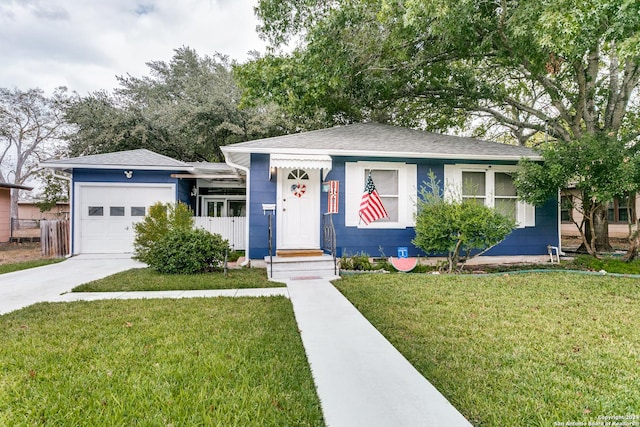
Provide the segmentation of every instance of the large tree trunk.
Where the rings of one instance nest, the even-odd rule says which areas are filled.
[[[593,216],[594,220],[593,228],[595,233],[595,252],[608,252],[612,250],[609,240],[607,210],[607,205],[600,205],[594,209],[595,211]],[[593,238],[591,222],[588,216],[585,219],[584,229],[586,240],[591,242]],[[578,252],[588,252],[583,242],[578,249]]]

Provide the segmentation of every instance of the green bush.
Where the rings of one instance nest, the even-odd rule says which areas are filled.
[[[373,266],[367,254],[362,253],[360,254],[353,255],[350,257],[345,256],[347,255],[343,255],[340,260],[340,268],[344,270],[348,270],[367,271],[373,270]]]
[[[478,203],[473,199],[465,199],[461,201],[451,200],[445,200],[441,195],[439,186],[434,174],[430,172],[430,181],[421,190],[421,198],[418,202],[418,210],[415,229],[416,236],[412,243],[427,253],[446,254],[449,272],[457,269],[462,257],[467,260],[478,255],[503,240],[515,227],[514,219],[500,214],[495,210]]]
[[[176,228],[169,231],[151,246],[146,256],[149,266],[161,273],[178,274],[191,274],[212,271],[221,268],[224,259],[225,253],[229,248],[227,241],[217,234],[212,234],[202,229],[192,229]]]
[[[145,263],[149,264],[148,257],[150,251],[154,244],[167,234],[171,230],[188,230],[193,228],[193,213],[187,205],[181,202],[175,204],[165,204],[158,202],[149,208],[149,212],[142,221],[134,224],[135,235],[134,244],[134,258]]]

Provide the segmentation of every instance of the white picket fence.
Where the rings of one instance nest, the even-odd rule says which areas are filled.
[[[229,242],[229,246],[234,250],[245,250],[246,222],[246,217],[194,217],[194,225],[198,228],[202,228],[213,234],[219,234]]]

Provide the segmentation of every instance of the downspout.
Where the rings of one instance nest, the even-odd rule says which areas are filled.
[[[558,189],[558,202],[557,206],[558,226],[558,256],[563,255],[562,244],[562,217],[561,219],[562,202],[561,189]]]
[[[240,265],[243,267],[250,265],[249,244],[249,215],[250,199],[251,195],[250,186],[251,179],[250,178],[250,168],[242,166],[231,161],[230,157],[225,152],[225,162],[230,166],[240,170],[244,171],[246,175],[246,191],[247,217],[245,223],[245,259]]]

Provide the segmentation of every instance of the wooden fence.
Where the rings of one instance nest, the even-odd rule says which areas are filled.
[[[232,250],[245,250],[246,222],[246,217],[194,217],[194,223],[195,227],[202,228],[213,234],[220,234],[224,239],[228,240],[230,246]]]
[[[70,227],[69,220],[42,220],[40,223],[40,230],[41,252],[43,256],[63,257],[70,254]]]

